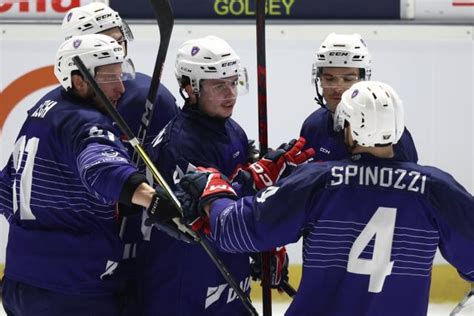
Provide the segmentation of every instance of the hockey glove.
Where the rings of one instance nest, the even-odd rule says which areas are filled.
[[[284,291],[280,288],[284,282],[288,282],[288,270],[289,258],[286,252],[286,247],[282,247],[278,249],[273,249],[271,252],[271,265],[270,269],[271,275],[271,284],[272,288],[276,288],[280,292]],[[262,267],[261,254],[256,252],[255,254],[251,254],[252,260],[250,267],[251,267],[251,275],[253,280],[261,280],[262,271]]]
[[[148,218],[145,222],[145,224],[150,225],[154,223],[166,223],[170,222],[172,218],[181,217],[181,213],[174,204],[164,190],[159,187],[157,187],[152,199],[150,205],[146,211]]]
[[[181,214],[169,197],[160,187],[157,187],[149,207],[146,212],[148,216],[145,220],[145,225],[147,226],[156,225],[156,228],[165,233],[171,237],[184,242],[190,243],[195,241],[193,237],[178,228],[176,223],[171,219],[176,218],[182,218]],[[181,203],[182,203],[184,193],[180,192],[175,192],[176,196]]]
[[[227,198],[236,199],[237,195],[226,177],[221,174],[218,170],[211,168],[206,168],[198,167],[196,171],[192,171],[183,176],[179,183],[180,187],[188,194],[182,200],[183,218],[185,223],[195,231],[203,229],[205,233],[210,233],[209,226],[208,216],[204,211],[204,207],[219,198]]]
[[[316,154],[312,148],[301,151],[306,141],[301,136],[297,141],[293,139],[288,143],[283,144],[276,150],[269,151],[263,158],[249,166],[246,171],[250,173],[254,183],[254,187],[257,191],[274,184],[281,178],[291,173],[295,166],[308,162]]]
[[[247,162],[249,163],[253,163],[257,161],[258,161],[260,152],[258,148],[256,148],[255,144],[255,140],[248,140],[247,157]]]

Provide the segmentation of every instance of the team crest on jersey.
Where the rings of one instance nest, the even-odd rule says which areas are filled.
[[[78,39],[73,42],[73,46],[75,49],[79,48],[80,44],[81,46],[82,40],[80,39]]]
[[[196,46],[194,46],[193,48],[192,46],[191,55],[191,56],[195,56],[200,50],[200,48]]]
[[[112,158],[118,156],[118,152],[112,149],[108,149],[101,152],[102,157],[103,156]]]
[[[354,98],[358,95],[359,91],[357,88],[356,90],[354,90],[351,96],[351,98]]]

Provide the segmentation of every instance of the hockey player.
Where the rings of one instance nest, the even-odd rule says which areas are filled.
[[[231,117],[236,102],[239,88],[244,93],[247,88],[245,69],[240,66],[240,59],[226,42],[216,37],[207,37],[188,41],[180,46],[176,60],[176,74],[185,103],[180,114],[166,127],[154,141],[150,154],[166,181],[174,186],[178,178],[190,168],[201,165],[217,168],[225,175],[230,176],[236,167],[247,163],[247,137],[244,131]],[[153,229],[146,258],[147,263],[144,267],[144,315],[245,315],[245,309],[202,248],[195,244],[187,244],[172,238],[157,229]],[[250,279],[249,258],[247,254],[230,254],[218,253],[221,258],[245,292],[249,293]]]
[[[73,8],[66,13],[62,23],[62,32],[65,40],[73,36],[88,34],[104,34],[112,37],[123,46],[127,55],[128,42],[133,40],[133,34],[125,20],[121,19],[120,14],[101,2],[93,2],[80,7]],[[122,96],[117,107],[134,134],[137,136],[142,116],[145,111],[145,105],[151,78],[145,74],[137,72],[135,80],[124,82],[126,92]],[[144,143],[145,145],[151,142],[166,124],[178,113],[179,109],[176,104],[173,96],[165,86],[161,84],[154,105],[154,111],[149,125]],[[131,146],[128,146],[130,153],[132,153]]]
[[[61,86],[47,93],[28,112],[28,116],[19,133],[12,155],[0,175],[0,212],[6,216],[10,225],[7,248],[2,303],[8,315],[43,315],[47,316],[80,315],[119,315],[121,303],[117,297],[122,285],[113,275],[124,250],[119,235],[116,205],[117,201],[127,204],[134,203],[143,207],[158,207],[155,190],[146,183],[146,178],[130,163],[128,153],[120,140],[120,135],[112,119],[103,113],[104,109],[87,81],[85,81],[72,60],[73,55],[80,57],[110,101],[116,106],[125,92],[123,81],[134,78],[134,71],[124,59],[124,48],[109,36],[96,34],[74,37],[61,45],[57,53],[55,64],[55,74]]]
[[[118,13],[103,3],[94,2],[89,4],[69,10],[64,17],[62,24],[62,33],[65,38],[83,34],[104,34],[110,36],[119,42],[127,52],[129,42],[133,40],[133,34],[128,25]],[[128,216],[121,220],[121,236],[126,245],[119,272],[129,279],[129,284],[126,288],[128,294],[123,293],[124,304],[130,306],[130,314],[135,315],[141,306],[134,306],[134,291],[133,286],[136,275],[134,258],[137,252],[137,243],[142,240],[141,225],[142,221],[141,216]],[[145,106],[149,88],[151,84],[151,79],[148,75],[138,72],[134,81],[124,81],[125,91],[118,103],[117,108],[134,134],[138,135],[142,117],[146,110]],[[165,86],[161,84],[158,91],[149,125],[145,135],[144,146],[150,143],[165,126],[179,111],[173,96]],[[124,214],[137,212],[137,210],[130,210],[123,205],[119,205]],[[133,156],[133,150],[130,145],[126,144],[130,155]],[[140,164],[140,171],[144,171],[144,165]]]
[[[296,296],[285,315],[340,316],[344,315],[385,316],[419,316],[427,314],[431,272],[436,249],[469,281],[474,281],[474,256],[470,255],[474,246],[474,198],[452,176],[436,168],[398,160],[392,145],[398,142],[404,129],[403,110],[401,102],[392,88],[382,83],[364,81],[355,84],[344,93],[335,113],[334,128],[343,133],[345,142],[353,155],[350,159],[310,164],[297,168],[290,176],[260,192],[256,196],[237,199],[229,184],[220,174],[209,169],[184,175],[179,184],[189,195],[181,200],[188,223],[193,223],[198,217],[208,213],[211,231],[210,236],[222,250],[234,252],[257,251],[291,243],[303,237],[303,276]],[[210,189],[220,187],[218,192]]]
[[[154,141],[151,156],[167,182],[174,185],[185,172],[198,166],[204,166],[216,168],[229,177],[240,167],[248,163],[248,141],[245,132],[231,117],[238,96],[248,92],[246,69],[241,66],[240,58],[227,42],[213,35],[184,42],[179,48],[176,60],[176,74],[185,103],[181,113],[166,127]],[[145,315],[245,315],[247,311],[203,249],[195,244],[187,244],[173,239],[156,229],[153,228],[144,272]],[[249,255],[218,252],[219,256],[245,292],[249,294],[250,280]],[[285,260],[287,255],[281,250],[276,259]],[[283,278],[275,277],[275,286]],[[279,170],[272,174],[278,177]],[[276,272],[281,273],[285,266]]]
[[[321,107],[310,115],[303,124],[300,135],[307,140],[306,147],[314,149],[316,153],[315,161],[324,161],[344,159],[350,156],[345,147],[343,134],[333,130],[333,118],[336,107],[340,101],[343,92],[350,88],[353,84],[362,80],[370,80],[371,74],[371,55],[365,43],[359,34],[340,34],[330,33],[317,51],[312,73],[317,96],[315,100]],[[417,162],[418,158],[416,149],[410,133],[406,128],[401,139],[394,147],[396,156],[408,161]]]

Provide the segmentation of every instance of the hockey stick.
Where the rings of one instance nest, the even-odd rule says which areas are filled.
[[[123,118],[117,110],[111,103],[109,99],[107,98],[85,66],[78,55],[72,58],[79,69],[85,80],[89,82],[96,95],[100,100],[107,112],[117,124],[119,128],[126,136],[129,140],[129,142],[138,153],[153,176],[155,180],[168,195],[178,209],[182,214],[182,211],[180,203],[141,145]],[[203,238],[202,233],[192,231],[181,223],[178,218],[172,219],[181,231],[185,232],[194,237],[195,241],[201,245],[207,253],[231,288],[233,289],[245,307],[251,315],[258,315],[249,298],[245,294],[233,278],[231,274],[209,244],[206,239]]]
[[[259,126],[258,130],[259,134],[260,154],[261,159],[268,151],[267,104],[266,77],[266,58],[265,35],[265,0],[256,0],[256,34],[257,62],[258,96],[258,118]],[[271,253],[267,251],[268,252],[262,252],[262,284],[263,316],[272,316],[271,300],[271,273],[270,269],[271,261]]]
[[[147,97],[145,103],[144,112],[141,119],[138,131],[136,136],[141,145],[144,146],[148,130],[154,113],[155,103],[161,81],[163,67],[164,65],[174,23],[174,17],[172,9],[168,0],[149,0],[156,18],[160,33],[160,42],[158,51]],[[135,150],[132,155],[132,161],[135,166],[140,169],[140,156]],[[121,218],[121,231],[127,226],[128,218],[127,216]],[[136,247],[136,245],[130,245],[130,247]]]
[[[456,315],[463,310],[470,298],[474,296],[474,285],[471,285],[471,289],[470,290],[464,297],[456,306],[449,315],[450,316],[454,316]]]
[[[154,109],[154,103],[160,86],[163,68],[170,41],[174,23],[174,15],[169,0],[150,0],[150,3],[157,21],[160,33],[160,42],[150,86],[145,104],[145,110],[142,116],[138,132],[136,136],[142,146],[143,146],[153,113]],[[137,151],[134,151],[132,161],[138,168],[140,161],[140,156]]]

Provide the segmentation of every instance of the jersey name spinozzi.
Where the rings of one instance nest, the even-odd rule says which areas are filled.
[[[331,176],[329,182],[329,186],[353,185],[366,186],[377,186],[385,188],[390,188],[409,191],[424,194],[426,181],[426,176],[416,171],[399,168],[395,168],[384,166],[371,166],[348,165],[344,166],[335,166],[331,168]]]

